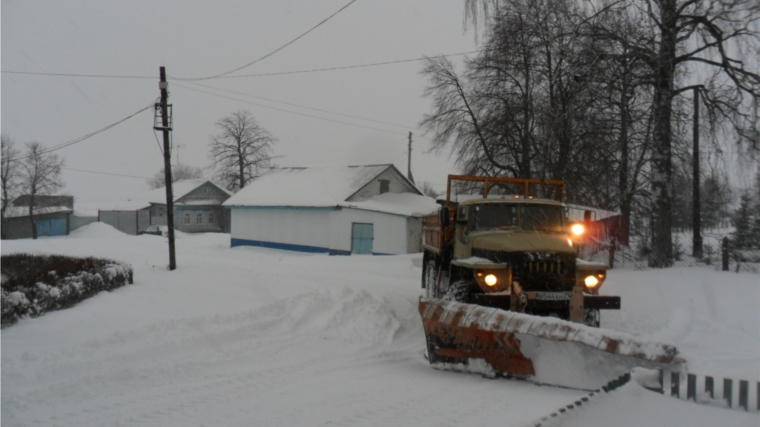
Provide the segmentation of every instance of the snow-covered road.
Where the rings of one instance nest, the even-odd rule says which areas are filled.
[[[228,234],[182,235],[178,242],[178,270],[167,272],[166,239],[154,236],[125,236],[97,222],[68,237],[2,242],[2,254],[18,251],[104,256],[133,264],[135,284],[92,298],[71,309],[24,320],[2,331],[2,423],[7,426],[58,425],[96,426],[111,425],[179,426],[326,425],[522,425],[572,401],[583,393],[510,380],[497,380],[430,369],[422,355],[424,338],[416,306],[419,291],[420,255],[381,257],[330,257],[252,248],[229,248]],[[760,378],[760,284],[757,275],[720,273],[705,269],[673,270],[613,271],[602,293],[622,295],[623,310],[603,315],[604,327],[674,342],[682,351],[691,371],[755,380]],[[741,423],[747,420],[727,410],[708,408],[727,420]]]

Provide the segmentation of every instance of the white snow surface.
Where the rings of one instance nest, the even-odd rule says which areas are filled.
[[[50,426],[157,425],[165,426],[338,425],[398,425],[435,426],[524,425],[578,399],[586,393],[505,379],[488,379],[484,366],[477,375],[431,369],[423,356],[425,339],[417,309],[421,255],[333,257],[248,247],[229,248],[229,234],[189,234],[177,241],[177,271],[168,271],[167,239],[155,236],[127,236],[95,222],[68,236],[37,240],[2,241],[2,253],[26,252],[108,257],[132,264],[135,284],[98,295],[70,309],[49,313],[2,330],[2,424],[9,426],[46,425]],[[600,293],[622,296],[622,310],[602,314],[602,326],[649,340],[672,342],[679,348],[690,372],[754,381],[760,380],[760,281],[756,273],[728,273],[698,268],[659,270],[612,270]],[[677,401],[648,391],[632,383],[563,420],[568,425],[757,425],[757,415]]]

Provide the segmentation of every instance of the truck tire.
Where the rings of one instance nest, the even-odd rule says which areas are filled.
[[[425,251],[423,258],[422,279],[422,287],[426,290],[425,294],[426,298],[433,298],[437,297],[439,285],[439,264],[438,257],[434,254]]]
[[[472,283],[468,281],[458,281],[450,285],[443,296],[442,298],[450,301],[465,302],[465,303],[469,302],[469,298],[472,291]]]

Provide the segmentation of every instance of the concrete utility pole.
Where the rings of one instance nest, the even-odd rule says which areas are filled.
[[[169,246],[169,270],[176,270],[174,222],[172,181],[170,155],[170,138],[169,133],[172,129],[169,119],[168,92],[168,83],[166,80],[165,67],[160,66],[160,81],[159,85],[161,96],[160,106],[161,116],[161,126],[154,126],[154,129],[161,130],[163,134],[163,148],[166,190],[167,219]]]
[[[408,169],[407,178],[414,184],[414,180],[412,176],[411,169],[411,163],[412,141],[412,132],[409,132],[408,141]]]
[[[692,223],[693,233],[693,251],[692,255],[694,258],[701,259],[703,254],[703,243],[701,231],[701,219],[700,188],[699,141],[699,87],[693,88],[694,106],[693,129],[693,219]]]

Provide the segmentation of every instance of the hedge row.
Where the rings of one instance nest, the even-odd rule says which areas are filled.
[[[13,325],[22,317],[37,317],[47,312],[68,308],[103,291],[108,291],[133,283],[133,272],[130,265],[106,259],[69,257],[54,255],[11,254],[0,257],[0,266],[2,270],[2,327]]]

